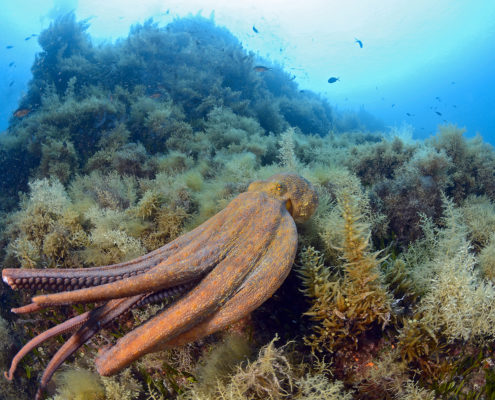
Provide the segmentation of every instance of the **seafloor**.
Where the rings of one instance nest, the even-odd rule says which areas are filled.
[[[236,38],[207,19],[191,16],[160,28],[151,21],[133,27],[128,37],[116,42],[95,46],[86,32],[87,24],[70,14],[57,20],[38,37],[43,51],[35,57],[30,85],[0,142],[0,248],[3,268],[79,268],[110,264],[140,256],[184,234],[219,212],[251,182],[284,170],[298,173],[314,184],[319,196],[319,208],[309,221],[298,226],[299,246],[292,272],[272,298],[236,326],[189,345],[147,355],[114,377],[102,378],[95,373],[94,360],[99,350],[127,333],[167,305],[137,309],[108,326],[65,363],[46,391],[52,399],[481,399],[495,399],[494,347],[495,319],[495,152],[480,137],[465,139],[463,129],[453,125],[439,126],[437,135],[424,141],[410,141],[410,127],[385,132],[371,116],[336,112],[324,99],[313,93],[299,90],[296,82],[282,68],[245,51]],[[8,310],[28,302],[32,293],[14,292],[4,285],[1,293],[0,362],[5,371],[17,350],[35,335],[88,308],[81,306],[55,308],[19,318]],[[0,380],[1,399],[32,399],[42,370],[65,338],[60,336],[35,349],[21,363],[13,381]]]

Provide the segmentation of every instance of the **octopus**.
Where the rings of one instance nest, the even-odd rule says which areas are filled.
[[[105,326],[132,308],[173,298],[168,306],[152,318],[117,340],[115,344],[101,351],[95,361],[97,372],[103,376],[115,374],[145,354],[194,341],[225,328],[248,315],[274,294],[290,272],[296,254],[298,237],[295,223],[306,221],[314,212],[319,202],[315,189],[307,180],[293,173],[279,173],[263,181],[254,181],[221,211],[196,228],[160,248],[133,260],[107,266],[73,269],[4,269],[2,273],[3,281],[13,289],[43,290],[32,298],[30,304],[11,310],[15,313],[21,314],[39,311],[44,308],[83,303],[97,303],[96,307],[49,329],[30,340],[13,358],[9,371],[4,374],[10,381],[20,361],[29,352],[47,340],[61,334],[73,332],[49,361],[41,377],[36,399],[40,399],[47,384],[60,365]]]

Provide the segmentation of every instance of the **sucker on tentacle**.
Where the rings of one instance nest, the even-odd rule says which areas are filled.
[[[23,289],[35,290],[64,291],[69,291],[101,285],[141,274],[147,271],[168,258],[179,246],[192,241],[197,236],[202,233],[204,229],[196,231],[192,231],[177,240],[147,254],[132,260],[110,265],[90,268],[60,269],[53,268],[40,270],[15,268],[5,269],[2,272],[2,280],[14,290]]]

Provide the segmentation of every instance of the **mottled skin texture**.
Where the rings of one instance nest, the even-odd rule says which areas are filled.
[[[43,270],[5,269],[2,274],[4,282],[14,289],[41,289],[60,293],[43,294],[33,297],[31,304],[12,310],[17,313],[33,312],[46,307],[79,303],[98,302],[100,306],[91,311],[73,318],[44,332],[27,343],[16,356],[6,377],[10,380],[19,362],[25,354],[46,340],[61,333],[76,331],[53,357],[44,371],[36,398],[40,398],[43,389],[61,363],[87,341],[103,326],[131,308],[169,297],[181,297],[160,313],[123,337],[96,358],[96,368],[101,375],[111,375],[121,370],[143,355],[165,347],[175,346],[190,342],[222,329],[252,312],[272,295],[285,279],[293,263],[297,247],[297,232],[295,223],[307,220],[314,213],[318,202],[316,192],[310,183],[296,174],[282,173],[263,181],[253,182],[246,192],[240,194],[223,210],[195,229],[170,243],[146,255],[131,261],[109,266],[83,269],[57,269]]]

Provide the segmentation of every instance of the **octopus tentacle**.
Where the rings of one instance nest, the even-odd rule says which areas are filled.
[[[189,329],[214,313],[227,302],[234,292],[245,280],[250,273],[263,263],[264,251],[272,242],[281,222],[280,212],[288,213],[279,203],[264,197],[263,207],[264,213],[262,220],[250,219],[244,224],[237,241],[240,245],[233,249],[228,254],[192,291],[161,313],[118,340],[116,344],[96,360],[97,370],[101,375],[110,375],[120,370],[144,354],[154,351],[156,347]]]
[[[14,357],[8,372],[4,373],[6,379],[11,380],[20,361],[32,350],[44,342],[58,335],[72,331],[79,328],[88,321],[91,316],[91,311],[88,311],[51,328],[35,337],[23,346]],[[151,303],[161,302],[161,301],[174,299],[190,290],[197,282],[191,283],[163,290],[159,292],[147,294],[138,299],[131,307],[141,307]],[[114,315],[115,319],[118,315]]]
[[[14,290],[18,289],[45,290],[58,291],[75,290],[82,288],[91,287],[109,282],[112,282],[140,274],[151,268],[155,264],[149,261],[146,263],[141,263],[126,267],[122,271],[119,269],[115,270],[93,271],[62,269],[29,270],[21,269],[7,269],[3,271],[3,280]]]
[[[8,372],[4,372],[6,379],[11,380],[13,379],[13,375],[20,361],[32,350],[44,342],[55,336],[77,329],[83,324],[88,321],[90,312],[88,311],[51,328],[35,337],[25,344],[14,357]]]
[[[47,365],[41,378],[38,390],[36,394],[35,400],[41,399],[41,395],[54,373],[62,363],[76,351],[93,336],[104,326],[134,306],[138,301],[142,299],[144,295],[137,295],[130,297],[111,301],[91,311],[88,319],[59,349]]]
[[[192,281],[212,270],[228,253],[235,246],[239,246],[238,242],[231,240],[233,236],[237,238],[245,227],[236,221],[254,220],[253,216],[261,207],[265,207],[268,197],[255,197],[256,201],[246,201],[246,197],[254,197],[251,193],[244,193],[230,203],[230,205],[212,219],[224,213],[230,217],[218,226],[212,224],[216,229],[206,229],[195,241],[185,246],[168,258],[145,273],[131,278],[125,278],[115,282],[77,290],[52,294],[41,295],[33,297],[32,301],[39,305],[48,306],[68,304],[76,302],[80,303],[110,300],[111,299],[132,296],[143,292],[156,291]]]
[[[277,233],[257,267],[251,271],[235,294],[213,315],[191,329],[165,343],[166,348],[179,346],[196,340],[226,327],[247,315],[258,307],[276,291],[289,273],[295,258],[297,247],[297,230],[293,220],[289,215],[285,215]],[[104,365],[101,360],[99,365]]]
[[[33,303],[32,303],[16,308],[12,308],[11,311],[12,312],[16,314],[23,314],[35,312],[39,311],[46,307]]]
[[[52,268],[40,270],[34,269],[11,268],[2,270],[2,275],[3,281],[15,290],[20,289],[64,291],[68,291],[110,283],[114,281],[123,279],[143,273],[165,260],[179,248],[195,240],[198,235],[204,233],[206,225],[200,227],[149,253],[135,259],[111,265],[87,268],[82,268],[64,269]]]

